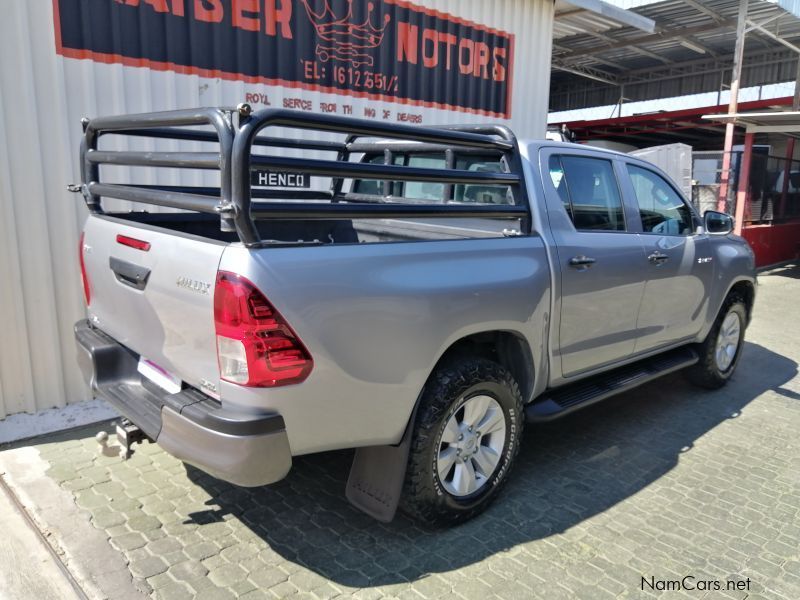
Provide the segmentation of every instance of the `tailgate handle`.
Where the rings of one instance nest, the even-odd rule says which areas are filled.
[[[117,280],[121,283],[138,290],[142,290],[146,287],[148,278],[150,274],[150,269],[113,257],[109,257],[109,266],[114,273]]]

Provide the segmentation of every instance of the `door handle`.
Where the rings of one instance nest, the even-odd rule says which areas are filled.
[[[109,265],[115,276],[118,281],[123,284],[138,290],[144,290],[147,284],[148,278],[150,274],[150,269],[110,256],[109,259]]]
[[[654,264],[659,265],[668,260],[670,256],[657,251],[652,253],[647,257],[649,261]]]
[[[596,261],[596,259],[582,255],[580,255],[569,259],[568,263],[570,267],[584,268],[588,268],[592,266]]]

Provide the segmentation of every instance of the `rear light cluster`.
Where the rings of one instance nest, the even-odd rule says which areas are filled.
[[[79,245],[79,260],[82,283],[86,305],[88,307],[91,301],[91,292],[90,283],[86,271],[84,253],[85,253],[84,240],[84,235],[83,231],[80,236]]]
[[[220,375],[223,380],[251,387],[271,387],[299,383],[307,378],[313,365],[311,356],[280,313],[273,307],[262,293],[246,278],[230,272],[220,271],[217,275],[214,296],[214,314]]]

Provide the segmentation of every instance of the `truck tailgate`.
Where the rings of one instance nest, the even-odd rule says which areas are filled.
[[[92,215],[85,225],[82,252],[90,293],[89,318],[95,326],[170,374],[215,396],[219,381],[213,312],[214,281],[225,243],[109,217]]]

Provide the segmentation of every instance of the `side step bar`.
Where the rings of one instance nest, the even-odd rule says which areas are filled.
[[[547,392],[525,408],[526,420],[530,422],[544,422],[556,419],[582,408],[641,385],[662,376],[695,364],[699,359],[697,353],[689,347],[683,347],[620,368]]]

